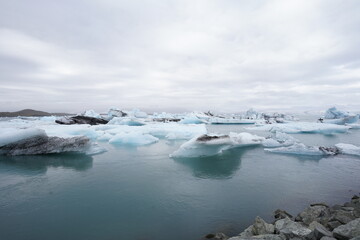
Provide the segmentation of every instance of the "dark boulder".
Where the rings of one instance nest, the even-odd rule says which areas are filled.
[[[275,221],[278,220],[282,219],[287,217],[291,219],[293,218],[293,216],[284,210],[278,209],[274,212],[274,215]]]

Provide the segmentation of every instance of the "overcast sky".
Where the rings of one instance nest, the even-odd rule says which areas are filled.
[[[333,105],[342,107],[348,110],[360,110],[360,1],[354,0],[293,1],[189,0],[138,0],[125,1],[115,0],[0,0],[0,111],[12,111],[28,108],[50,111],[60,111],[75,112],[90,108],[102,112],[113,106],[125,109],[138,108],[150,111],[169,110],[181,111],[202,110],[237,112],[252,107],[256,109],[325,109]]]

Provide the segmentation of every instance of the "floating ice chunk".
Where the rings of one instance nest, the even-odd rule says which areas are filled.
[[[115,125],[120,125],[137,126],[141,126],[146,124],[144,122],[140,120],[135,118],[123,117],[114,117],[113,119],[108,122],[108,124]]]
[[[332,107],[328,109],[325,114],[324,118],[327,119],[338,119],[349,116],[350,114],[347,112],[338,110],[336,107]]]
[[[359,115],[353,114],[348,113],[350,112],[341,111],[337,109],[335,108],[337,107],[332,107],[327,110],[325,114],[324,119],[318,119],[326,123],[338,124],[343,125],[349,123],[356,123],[359,119]]]
[[[201,137],[196,137],[181,145],[180,148],[169,156],[174,158],[181,157],[189,157],[187,158],[198,157],[211,156],[219,154],[223,151],[231,147],[231,141],[229,136],[225,135],[213,136],[204,135]],[[203,141],[204,137],[205,136],[209,138],[207,141]]]
[[[191,116],[186,116],[178,123],[187,124],[200,124],[204,123],[204,121],[195,116],[189,115]]]
[[[98,131],[95,130],[95,128],[88,125],[43,125],[37,127],[44,130],[48,136],[66,137],[79,136],[85,136],[91,139],[96,139],[99,135]]]
[[[147,118],[148,116],[148,114],[139,110],[140,109],[134,109],[130,111],[125,111],[126,114],[130,117],[143,118]]]
[[[293,137],[285,133],[280,132],[276,132],[274,136],[270,138],[266,138],[263,142],[263,146],[268,148],[283,147],[291,146],[292,145],[299,141]]]
[[[92,110],[87,110],[83,113],[80,115],[84,116],[96,118],[101,118],[101,115],[97,113],[93,110],[91,109]]]
[[[263,125],[261,126],[246,128],[249,130],[263,131],[278,132],[276,131],[287,133],[319,133],[326,134],[343,133],[347,132],[350,127],[348,126],[344,126],[331,124],[321,123],[299,122],[294,123],[274,124]]]
[[[352,115],[354,116],[349,116],[337,119],[325,119],[321,121],[324,123],[336,124],[341,125],[355,123],[359,120],[359,116],[357,115]]]
[[[132,133],[120,133],[111,138],[109,142],[115,144],[122,144],[138,146],[151,144],[157,142],[159,139],[149,134],[143,134],[138,132],[134,132]]]
[[[39,120],[40,121],[51,122],[55,122],[56,119],[57,121],[58,117],[54,116],[45,116],[43,117],[39,117],[38,121]]]
[[[36,137],[42,137],[46,136],[46,135],[45,131],[41,129],[31,128],[25,129],[7,128],[3,128],[1,129],[0,140],[0,146],[2,146],[15,142],[25,139]]]
[[[30,137],[4,145],[0,147],[0,154],[15,156],[16,155],[25,155],[46,154],[53,153],[74,152],[78,152],[85,153],[90,147],[90,142],[89,138],[83,136],[67,138],[51,137],[44,135],[37,135]]]
[[[350,144],[340,143],[335,145],[339,150],[340,152],[344,154],[360,156],[360,147]]]
[[[266,138],[262,137],[245,132],[239,133],[230,132],[230,134],[229,135],[233,146],[247,146],[261,144],[265,139]]]
[[[351,127],[351,129],[360,129],[360,124],[358,123],[354,123],[350,124],[347,124],[345,125]]]
[[[152,117],[155,119],[174,119],[178,118],[173,114],[164,112],[160,113],[154,113]]]
[[[261,137],[247,133],[231,133],[228,135],[203,135],[192,139],[180,146],[181,147],[169,156],[172,157],[185,157],[189,158],[196,157],[200,157],[216,155],[222,153],[222,152],[231,148],[262,144],[261,143],[265,138]]]
[[[308,146],[304,145],[306,144],[300,143],[296,143],[291,146],[287,147],[273,148],[265,148],[265,151],[267,151],[275,153],[294,154],[295,155],[310,155],[314,156],[329,155],[335,155],[339,153],[339,149],[332,147],[328,147]]]
[[[114,118],[115,117],[123,117],[127,116],[127,114],[119,109],[115,107],[111,107],[108,112],[107,117],[108,120],[110,120]]]
[[[212,124],[252,124],[256,123],[256,120],[248,119],[230,118],[225,118],[216,117],[212,118],[208,121]]]

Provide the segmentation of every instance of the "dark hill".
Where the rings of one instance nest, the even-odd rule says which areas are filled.
[[[25,109],[20,111],[14,112],[0,112],[0,117],[14,117],[23,116],[27,117],[36,116],[59,116],[68,115],[70,114],[62,113],[50,113],[42,111],[39,111],[31,109]]]

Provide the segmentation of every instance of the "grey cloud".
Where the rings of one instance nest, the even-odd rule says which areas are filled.
[[[16,0],[0,2],[0,111],[8,111],[31,107],[51,111],[81,111],[88,107],[102,112],[112,105],[127,108],[139,107],[148,110],[208,110],[237,112],[252,107],[263,109],[306,107],[323,109],[332,105],[340,105],[354,109],[360,108],[357,103],[360,73],[358,39],[359,41],[360,7],[358,1],[323,0],[313,1],[176,1],[117,1],[107,0],[75,1]]]

